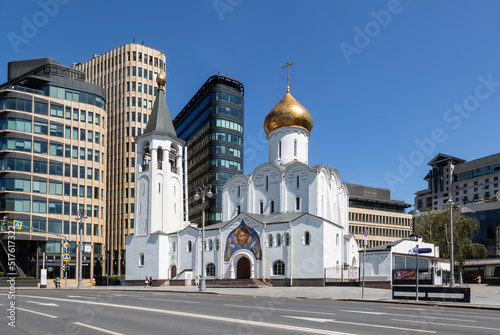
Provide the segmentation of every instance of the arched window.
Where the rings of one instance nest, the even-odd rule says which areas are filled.
[[[290,244],[290,237],[289,233],[285,233],[285,238],[284,243],[285,241],[285,246],[289,246]]]
[[[278,233],[276,237],[276,246],[279,247],[281,246],[281,234]]]
[[[278,260],[273,263],[273,275],[285,275],[285,264],[283,261],[279,260]]]
[[[272,234],[269,234],[268,237],[268,247],[272,247],[273,245],[273,238]]]
[[[339,234],[336,234],[336,245],[338,248],[339,244]]]
[[[297,175],[296,178],[296,188],[299,188],[300,186],[300,182],[299,184],[300,179],[299,181],[299,175]]]
[[[267,175],[266,177],[265,190],[267,191],[269,188],[269,178]]]
[[[209,277],[214,277],[215,275],[215,265],[212,263],[208,263],[206,267],[206,276]]]
[[[213,250],[213,242],[210,238],[208,245],[208,250],[211,251]]]
[[[310,238],[311,240],[310,234],[307,230],[304,234],[304,245],[310,245]]]
[[[216,242],[216,250],[219,250],[220,248],[220,241],[217,237]]]
[[[237,214],[238,216],[241,212],[241,207],[239,204],[237,207]]]
[[[187,246],[187,252],[191,252],[192,250],[192,244],[191,240],[189,240]]]
[[[297,141],[295,138],[294,143],[294,157],[298,156],[297,155]]]

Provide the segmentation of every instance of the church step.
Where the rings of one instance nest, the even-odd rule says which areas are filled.
[[[220,279],[216,280],[207,280],[206,285],[209,288],[260,288],[269,287],[264,283],[257,279]]]

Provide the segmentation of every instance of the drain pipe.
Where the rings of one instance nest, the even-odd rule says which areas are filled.
[[[289,249],[290,247],[289,254],[289,258],[290,276],[290,286],[293,286],[293,270],[292,266],[293,262],[293,249],[294,243],[293,243],[292,224],[290,220],[289,224],[290,232],[290,244]]]

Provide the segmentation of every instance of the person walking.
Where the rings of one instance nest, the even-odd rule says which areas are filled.
[[[197,275],[195,278],[195,285],[198,289],[199,285],[199,278]]]
[[[151,276],[149,278],[149,285],[151,289],[153,285],[153,280]]]
[[[147,288],[149,284],[148,278],[146,275],[145,279],[145,283],[144,287]]]

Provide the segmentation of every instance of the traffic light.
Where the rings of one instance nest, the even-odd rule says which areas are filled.
[[[5,227],[7,225],[8,221],[8,217],[6,216],[4,216],[2,220],[2,223]]]

